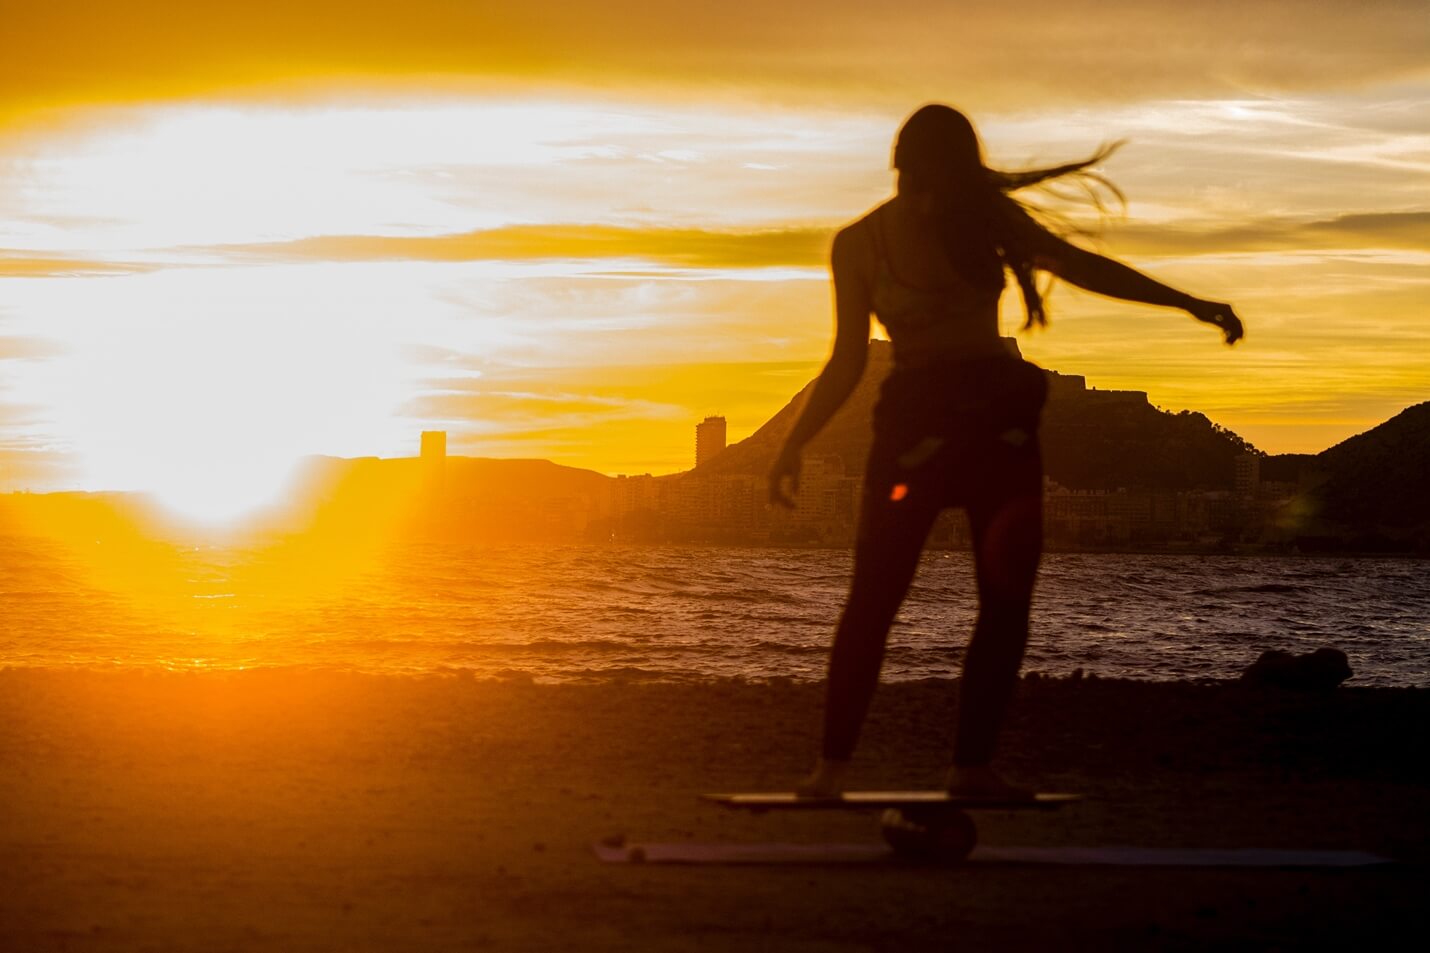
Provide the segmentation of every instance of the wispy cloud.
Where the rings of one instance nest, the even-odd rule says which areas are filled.
[[[723,269],[780,266],[819,266],[825,262],[832,228],[800,228],[747,231],[724,231],[687,228],[629,228],[613,226],[572,224],[515,226],[428,237],[356,236],[325,236],[285,242],[210,247],[196,250],[236,259],[275,261],[372,261],[395,260],[449,261],[564,259],[637,259],[684,267]]]
[[[64,349],[52,342],[35,338],[22,336],[0,336],[0,361],[45,359],[60,356],[64,353]]]
[[[66,486],[67,480],[77,472],[76,462],[72,457],[54,452],[51,448],[17,449],[0,445],[0,492],[9,492],[37,487],[54,489]]]
[[[596,224],[510,226],[431,236],[331,235],[284,241],[150,249],[148,262],[109,261],[82,257],[0,257],[0,277],[76,277],[139,274],[166,267],[222,263],[271,264],[311,262],[505,262],[584,261],[642,262],[674,269],[723,270],[826,267],[834,226],[741,230],[613,226]],[[1430,210],[1380,213],[1353,213],[1325,219],[1259,218],[1229,226],[1217,221],[1115,222],[1072,240],[1138,256],[1183,256],[1317,250],[1430,252]],[[640,271],[625,269],[611,274],[640,278]],[[650,271],[647,277],[660,277],[664,272]]]
[[[1171,222],[1152,224],[1122,223],[1107,230],[1106,239],[1123,253],[1157,255],[1231,254],[1256,251],[1327,250],[1340,249],[1357,251],[1388,249],[1430,252],[1430,211],[1418,211],[1348,214],[1326,219],[1308,220],[1285,217],[1256,219],[1229,227],[1214,223],[1203,224]]]
[[[834,230],[833,226],[744,231],[570,224],[516,226],[424,237],[366,236],[323,236],[286,242],[242,244],[180,249],[182,255],[198,253],[232,261],[290,262],[295,261],[424,261],[433,262],[633,259],[681,268],[722,269],[825,266]],[[1430,251],[1430,210],[1386,213],[1354,213],[1327,219],[1263,218],[1231,226],[1213,222],[1115,223],[1100,236],[1122,253],[1138,255],[1223,255],[1250,252],[1318,250],[1389,250]]]
[[[71,257],[8,257],[0,251],[0,278],[47,278],[96,276],[139,273],[155,270],[158,265],[108,261]]]

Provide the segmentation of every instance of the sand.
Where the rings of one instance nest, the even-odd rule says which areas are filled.
[[[1045,788],[1086,792],[1092,800],[1050,815],[984,815],[983,841],[1001,844],[1336,848],[1381,851],[1401,864],[1348,870],[1244,870],[1024,867],[907,868],[891,867],[691,868],[601,865],[588,850],[594,839],[876,841],[870,818],[838,813],[753,816],[724,812],[695,799],[701,790],[783,788],[806,766],[813,749],[822,689],[813,685],[744,683],[535,685],[518,681],[267,673],[146,674],[0,670],[0,950],[794,950],[1295,948],[1416,942],[1427,888],[1430,690],[1348,689],[1313,699],[1219,685],[1053,680],[1024,681],[1004,749],[1010,775]],[[855,770],[861,786],[931,786],[943,771],[955,685],[934,681],[882,687]]]

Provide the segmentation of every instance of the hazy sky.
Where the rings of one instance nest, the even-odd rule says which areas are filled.
[[[542,457],[608,472],[668,472],[692,464],[694,422],[724,412],[735,440],[755,429],[819,368],[832,331],[825,261],[830,231],[889,194],[888,147],[901,119],[924,100],[947,100],[972,114],[995,164],[1079,159],[1107,140],[1128,140],[1102,169],[1130,198],[1125,215],[1103,222],[1099,247],[1197,295],[1235,302],[1249,329],[1235,350],[1186,317],[1057,288],[1050,330],[1020,337],[1025,355],[1103,387],[1145,389],[1160,407],[1198,409],[1269,451],[1317,451],[1430,395],[1430,22],[1425,3],[1197,2],[862,3],[461,3],[77,3],[0,3],[0,488],[146,487],[196,505],[261,497],[303,453],[409,455],[421,429],[448,429],[453,453]],[[1003,305],[1010,334],[1021,306],[1011,290]]]

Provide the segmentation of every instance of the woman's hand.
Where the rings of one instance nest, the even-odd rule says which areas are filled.
[[[798,493],[801,468],[801,451],[787,444],[778,456],[769,473],[769,502],[792,510],[797,506],[793,495]],[[788,495],[784,489],[787,481],[789,488]]]
[[[1244,331],[1242,323],[1229,304],[1201,300],[1197,300],[1186,308],[1197,320],[1214,325],[1223,331],[1226,344],[1231,345],[1243,337]]]

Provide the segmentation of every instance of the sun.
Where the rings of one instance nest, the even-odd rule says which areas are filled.
[[[43,303],[56,317],[49,331],[61,358],[37,364],[22,384],[56,438],[53,444],[71,460],[71,487],[145,492],[187,519],[210,524],[232,522],[269,503],[282,501],[285,482],[304,456],[401,455],[422,427],[401,413],[411,377],[401,339],[417,322],[399,320],[411,307],[393,287],[403,265],[381,270],[352,265],[229,269],[199,267],[73,284]]]
[[[247,460],[236,456],[226,459],[211,460],[205,465],[180,466],[151,478],[147,492],[170,513],[188,523],[207,528],[217,528],[235,525],[265,508],[280,502],[292,471],[292,466],[277,462]]]

